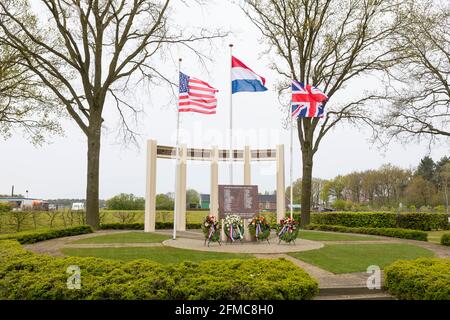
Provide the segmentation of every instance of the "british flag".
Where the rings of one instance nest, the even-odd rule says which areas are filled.
[[[328,97],[324,93],[314,86],[308,85],[292,80],[292,99],[291,106],[292,118],[296,119],[297,117],[306,118],[315,118],[317,117],[322,118],[325,114],[324,110]]]

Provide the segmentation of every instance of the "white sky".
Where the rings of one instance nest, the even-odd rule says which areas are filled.
[[[279,77],[268,68],[269,59],[261,54],[264,48],[259,42],[259,31],[248,21],[239,8],[225,1],[211,1],[206,8],[190,7],[176,13],[172,19],[183,25],[195,22],[195,26],[214,28],[232,29],[234,33],[230,39],[216,42],[216,47],[209,55],[215,60],[207,66],[208,71],[201,67],[194,58],[183,49],[174,50],[159,67],[173,80],[177,79],[176,61],[180,55],[184,59],[182,69],[187,74],[207,81],[220,90],[218,96],[219,102],[217,115],[207,116],[196,114],[182,115],[182,140],[190,147],[207,148],[214,144],[224,149],[228,149],[229,79],[229,53],[228,44],[231,40],[235,45],[234,54],[256,72],[265,77],[270,91],[263,93],[242,93],[235,95],[233,102],[235,135],[234,148],[241,148],[248,142],[252,148],[275,148],[276,144],[285,144],[286,160],[286,183],[289,184],[289,132],[281,128],[283,115],[274,86]],[[84,198],[86,185],[86,140],[80,129],[71,120],[63,120],[66,137],[51,138],[53,143],[36,148],[18,135],[6,141],[0,141],[0,194],[10,194],[11,186],[15,184],[15,193],[25,194],[25,190],[29,190],[29,196],[48,199],[61,198]],[[175,105],[168,105],[170,95],[167,87],[162,86],[157,88],[153,87],[146,90],[136,89],[129,101],[143,109],[144,113],[140,115],[137,131],[141,133],[138,147],[121,145],[116,138],[118,117],[111,104],[105,107],[106,128],[103,132],[100,173],[100,198],[105,199],[122,192],[143,196],[145,191],[145,181],[146,139],[157,139],[159,144],[175,145],[176,119]],[[436,160],[448,153],[448,144],[428,149],[428,145],[413,142],[406,147],[394,142],[384,153],[369,143],[370,132],[342,124],[325,137],[315,158],[313,176],[323,178],[331,178],[357,170],[375,169],[387,162],[405,168],[416,166],[421,158],[428,153]],[[209,194],[210,182],[209,162],[189,162],[187,174],[187,186]],[[252,164],[252,181],[262,191],[275,189],[275,166],[267,163]],[[174,162],[169,160],[158,160],[158,174],[157,185],[158,193],[172,192],[174,188]],[[298,139],[294,139],[294,179],[301,176],[301,159]],[[221,164],[219,168],[219,183],[228,183],[228,164]],[[235,183],[243,182],[242,165],[235,165]],[[367,81],[351,88],[357,95],[371,85]]]

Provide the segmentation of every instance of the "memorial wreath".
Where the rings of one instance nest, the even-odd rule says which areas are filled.
[[[205,237],[205,244],[207,241],[209,245],[210,242],[219,242],[220,244],[220,225],[219,221],[217,221],[216,217],[211,215],[204,218],[202,226],[202,230]]]
[[[279,239],[279,242],[284,241],[288,243],[293,242],[295,243],[295,241],[298,235],[299,229],[299,223],[293,219],[291,218],[286,218],[281,220],[279,224],[277,226],[277,235]]]
[[[267,242],[270,235],[271,229],[271,228],[269,223],[265,217],[261,215],[258,215],[253,218],[248,227],[249,231],[252,236],[256,237],[257,240],[267,240]]]
[[[243,237],[244,231],[244,227],[243,222],[240,216],[236,215],[229,215],[225,217],[224,222],[224,228],[225,234],[227,237],[227,239],[229,239],[233,242],[236,240],[242,240],[244,236]]]

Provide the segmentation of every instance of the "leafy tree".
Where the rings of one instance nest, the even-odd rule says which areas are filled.
[[[200,196],[198,192],[196,190],[192,189],[188,189],[186,192],[186,204],[188,208],[197,207],[200,205]]]
[[[156,197],[156,209],[159,210],[174,210],[174,201],[172,198],[165,194],[158,194]]]
[[[435,188],[433,184],[429,181],[425,180],[422,176],[415,176],[411,181],[406,189],[406,197],[408,205],[413,205],[417,208],[424,206],[430,206],[432,203],[432,197],[435,192]]]
[[[447,214],[448,214],[449,210],[449,198],[450,178],[450,163],[447,163],[441,168],[440,173],[440,180],[444,196],[445,206]]]
[[[141,197],[136,197],[132,194],[127,194],[124,193],[117,195],[106,201],[107,209],[110,210],[144,210],[145,208],[145,199]]]
[[[114,108],[122,121],[119,130],[127,141],[134,141],[135,133],[127,120],[127,112],[136,117],[138,110],[124,99],[128,91],[143,80],[152,83],[169,80],[159,72],[154,60],[166,54],[169,47],[177,44],[193,51],[202,57],[194,48],[197,41],[216,38],[222,34],[200,30],[198,35],[187,35],[183,32],[175,29],[175,25],[170,23],[170,0],[130,0],[80,0],[72,1],[40,0],[42,19],[38,20],[35,28],[22,23],[32,18],[30,5],[27,0],[0,1],[1,18],[0,23],[0,42],[26,58],[20,64],[39,78],[65,108],[67,112],[87,138],[87,164],[86,219],[88,224],[95,228],[99,228],[99,177],[101,134],[104,124],[103,111]]]
[[[290,78],[321,88],[329,98],[327,117],[321,121],[320,118],[299,118],[297,122],[298,136],[302,154],[302,206],[301,221],[303,226],[309,224],[310,218],[312,183],[313,160],[322,140],[331,129],[344,120],[360,121],[364,123],[371,123],[364,106],[368,106],[370,101],[379,99],[384,93],[367,93],[363,92],[346,96],[341,103],[334,99],[351,81],[357,81],[366,75],[375,72],[384,72],[397,62],[397,58],[394,54],[400,49],[396,43],[397,31],[406,21],[396,18],[400,7],[407,4],[407,0],[348,1],[326,0],[303,1],[299,0],[246,0],[242,7],[247,16],[261,32],[263,41],[268,45],[266,53],[275,55],[272,68],[284,78],[278,84],[279,93],[290,86]]]
[[[416,175],[418,175],[422,177],[426,180],[432,182],[434,179],[436,166],[432,158],[428,156],[427,156],[422,159],[421,160],[419,165],[416,171]]]
[[[293,202],[294,204],[298,204],[301,203],[301,192],[302,180],[303,179],[299,178],[292,183],[293,187]],[[286,189],[285,194],[285,195],[289,200],[290,198],[290,191],[291,187],[289,185]]]

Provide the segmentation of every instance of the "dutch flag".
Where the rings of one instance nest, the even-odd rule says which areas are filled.
[[[232,79],[232,93],[243,92],[260,92],[269,90],[265,86],[265,79],[254,72],[238,59],[232,56],[232,67],[231,71]]]

